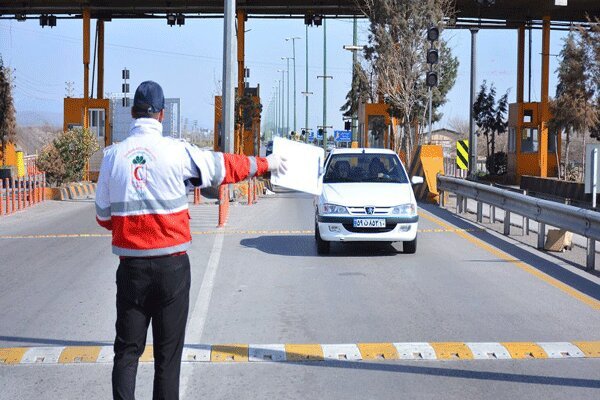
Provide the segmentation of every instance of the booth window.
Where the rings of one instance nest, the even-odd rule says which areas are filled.
[[[533,153],[538,152],[538,128],[523,128],[522,132],[521,145],[521,153]]]
[[[381,115],[371,115],[368,119],[368,131],[369,135],[370,147],[377,148],[384,148],[384,136],[387,126],[385,122],[385,116]]]
[[[557,132],[555,131],[549,131],[548,136],[548,152],[551,153],[556,153],[557,147]]]
[[[105,109],[90,109],[88,112],[89,128],[91,132],[95,134],[95,136],[99,138],[103,138],[105,133]]]
[[[513,154],[516,152],[516,135],[515,128],[513,127],[509,127],[508,132],[508,153]]]

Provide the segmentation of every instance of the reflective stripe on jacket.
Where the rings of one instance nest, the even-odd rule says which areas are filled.
[[[100,225],[112,231],[113,253],[120,256],[142,257],[166,255],[188,250],[191,240],[188,206],[187,191],[184,181],[193,178],[200,178],[200,187],[205,187],[237,182],[267,172],[268,164],[265,158],[228,154],[201,150],[185,142],[162,136],[162,123],[150,118],[139,118],[132,123],[129,136],[125,141],[105,148],[96,191],[96,219]]]

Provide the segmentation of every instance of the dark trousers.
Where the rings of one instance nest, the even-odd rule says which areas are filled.
[[[133,400],[135,396],[135,389],[138,361],[145,348],[148,325],[152,322],[155,370],[153,392],[153,399],[179,399],[179,385],[180,369],[189,304],[190,274],[190,265],[188,255],[184,255],[153,258],[129,258],[121,260],[117,273],[117,312],[114,365],[112,373],[113,395],[114,399]]]

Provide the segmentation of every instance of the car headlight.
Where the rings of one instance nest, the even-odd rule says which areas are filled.
[[[326,203],[322,205],[322,213],[325,214],[348,214],[346,207],[333,204],[330,204]]]
[[[416,205],[412,203],[408,203],[410,204],[405,204],[393,207],[392,212],[392,214],[398,215],[409,216],[413,216],[417,214]]]

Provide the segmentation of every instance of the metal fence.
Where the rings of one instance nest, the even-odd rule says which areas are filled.
[[[482,214],[483,204],[489,204],[495,213],[495,207],[505,211],[504,224],[504,235],[510,235],[510,217],[512,213],[539,222],[537,248],[544,248],[546,229],[546,224],[578,234],[587,238],[587,258],[586,265],[588,270],[593,270],[595,266],[595,241],[600,239],[600,213],[594,211],[532,197],[509,190],[447,176],[438,175],[437,184],[438,190],[442,192],[451,192],[457,194],[457,211],[462,212],[466,199],[473,199],[477,201],[477,221],[482,223]],[[444,195],[440,196],[443,205]]]

